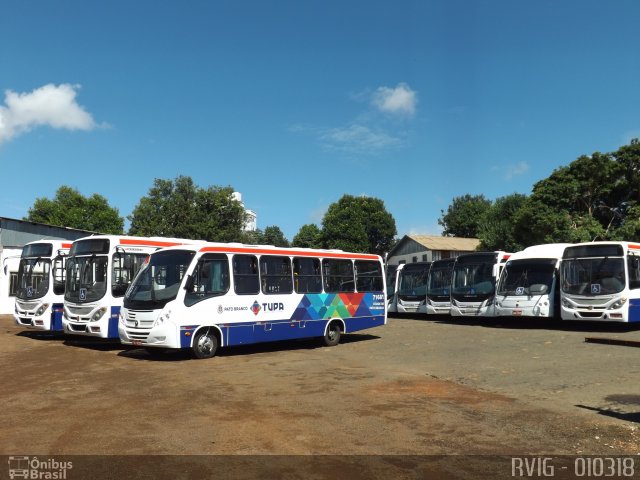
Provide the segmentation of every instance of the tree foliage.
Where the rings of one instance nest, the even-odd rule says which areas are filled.
[[[147,196],[141,198],[129,218],[131,225],[129,232],[131,235],[172,237],[224,242],[238,242],[244,239],[244,226],[247,219],[244,208],[240,202],[233,197],[233,187],[210,186],[206,188],[198,187],[189,176],[179,176],[174,180],[156,179]]]
[[[341,197],[338,201],[330,205],[322,220],[322,231],[323,245],[327,248],[335,248],[353,252],[363,252],[383,255],[391,249],[397,232],[395,221],[393,217],[386,209],[382,200],[376,198],[363,196],[358,197],[346,194]]]
[[[321,230],[316,224],[305,224],[300,229],[297,234],[293,238],[291,246],[305,248],[323,248],[323,235]]]
[[[438,222],[443,228],[443,236],[452,236],[470,238],[478,238],[482,221],[483,218],[490,208],[492,203],[483,195],[473,195],[467,194],[462,196],[454,198],[452,204],[448,207],[447,211],[441,210],[442,215]]]
[[[123,234],[124,220],[119,214],[118,209],[110,206],[106,198],[98,194],[87,197],[83,196],[78,190],[68,186],[60,186],[56,192],[55,199],[37,198],[24,219],[28,221],[107,234]]]
[[[478,236],[481,240],[480,249],[492,251],[499,250],[514,252],[523,249],[523,245],[519,240],[515,238],[513,226],[514,218],[526,200],[527,196],[515,193],[514,194],[497,199],[484,214],[479,223],[478,232]]]
[[[284,234],[278,226],[269,226],[262,230],[258,229],[256,230],[245,232],[243,241],[248,244],[255,245],[271,245],[279,247],[289,247],[290,245]]]
[[[598,240],[617,240],[640,241],[640,142],[636,139],[612,153],[596,152],[590,155],[582,155],[568,165],[554,170],[550,176],[535,183],[529,196],[515,195],[496,200],[493,204],[481,196],[468,195],[457,197],[439,221],[444,228],[443,235],[476,236],[481,239],[481,248],[515,250],[536,244],[560,242],[584,242]]]

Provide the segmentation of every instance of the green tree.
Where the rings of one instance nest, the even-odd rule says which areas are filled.
[[[321,228],[314,224],[305,224],[300,229],[297,234],[293,238],[291,246],[305,248],[323,248],[323,240]]]
[[[623,194],[618,196],[618,204],[624,201],[631,202],[635,204],[640,203],[640,141],[637,137],[630,141],[630,144],[621,147],[611,155],[623,170],[623,180],[624,184],[622,187]]]
[[[639,204],[634,206],[630,207],[626,214],[624,221],[621,226],[613,231],[610,239],[615,240],[640,242],[640,208]]]
[[[281,230],[278,226],[269,226],[265,228],[263,235],[263,243],[267,245],[273,245],[279,247],[288,247],[290,246],[289,242]]]
[[[497,199],[485,213],[479,225],[478,238],[481,240],[480,245],[480,249],[489,251],[500,250],[511,252],[515,252],[523,249],[525,247],[515,238],[514,225],[514,218],[525,202],[527,197],[522,194],[514,193],[514,194]]]
[[[344,195],[338,201],[330,205],[322,220],[322,228],[323,244],[328,248],[335,248],[355,252],[364,252],[382,255],[390,250],[397,232],[395,221],[393,217],[386,209],[383,201],[373,197]]]
[[[94,194],[88,198],[84,196],[77,190],[68,186],[60,186],[56,192],[55,198],[51,200],[43,197],[37,198],[24,220],[58,226],[91,231],[106,234],[123,234],[124,220],[119,214],[118,209],[110,206],[106,198],[98,194]]]
[[[246,213],[241,203],[233,198],[233,188],[229,187],[210,186],[206,188],[198,187],[189,176],[179,176],[174,180],[155,179],[147,195],[141,199],[129,217],[131,224],[129,232],[131,235],[172,237],[224,242],[235,242],[242,241],[244,237],[243,229],[246,221]]]
[[[462,196],[454,198],[452,204],[448,207],[447,211],[441,210],[441,216],[437,223],[443,227],[443,236],[450,236],[470,238],[478,238],[482,219],[489,210],[492,204],[490,200],[486,199],[483,194],[477,195],[473,195],[467,194]]]

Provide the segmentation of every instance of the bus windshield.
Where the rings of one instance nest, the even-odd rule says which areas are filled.
[[[102,298],[106,294],[107,288],[107,271],[108,257],[105,255],[98,256],[94,254],[90,256],[76,257],[69,257],[66,264],[66,277],[65,300],[77,303],[87,303],[96,301]]]
[[[506,266],[505,270],[501,277],[497,291],[498,295],[537,295],[548,294],[551,290],[554,277],[555,266],[556,260],[523,260],[510,261]]]
[[[624,261],[623,257],[602,257],[600,258],[576,258],[564,259],[562,265],[562,291],[568,294],[581,295],[601,295],[620,293],[624,288],[626,283]]]
[[[418,296],[422,297],[426,297],[426,291],[429,268],[428,266],[422,266],[407,264],[401,271],[398,286],[398,292],[399,297],[414,297]]]
[[[451,283],[452,269],[450,265],[448,265],[443,267],[431,269],[427,291],[427,296],[434,298],[439,297],[449,297],[450,293]]]
[[[477,296],[488,296],[494,294],[495,282],[493,275],[493,266],[495,263],[484,262],[480,263],[469,263],[465,262],[456,264],[453,276],[452,292],[454,295]]]
[[[21,258],[19,265],[18,276],[18,288],[15,296],[22,300],[31,300],[41,298],[45,296],[49,289],[49,279],[51,264],[50,259],[36,258]]]
[[[168,302],[176,298],[185,273],[195,255],[194,251],[171,250],[163,252],[158,252],[151,255],[148,262],[143,265],[125,295],[124,306],[129,309],[156,309],[164,307]]]

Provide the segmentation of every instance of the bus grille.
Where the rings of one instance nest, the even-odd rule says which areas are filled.
[[[133,340],[146,341],[147,338],[155,322],[156,316],[152,310],[127,310],[125,320],[124,318],[125,328],[128,336]]]

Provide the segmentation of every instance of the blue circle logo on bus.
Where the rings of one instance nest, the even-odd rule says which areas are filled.
[[[82,301],[86,300],[87,289],[85,288],[81,288],[79,292],[79,299]]]
[[[516,295],[523,295],[524,293],[524,287],[517,287],[516,290]]]
[[[256,315],[260,312],[261,308],[260,304],[259,304],[256,299],[251,307],[251,311]]]
[[[600,284],[592,284],[591,287],[591,293],[594,294],[600,294]]]

